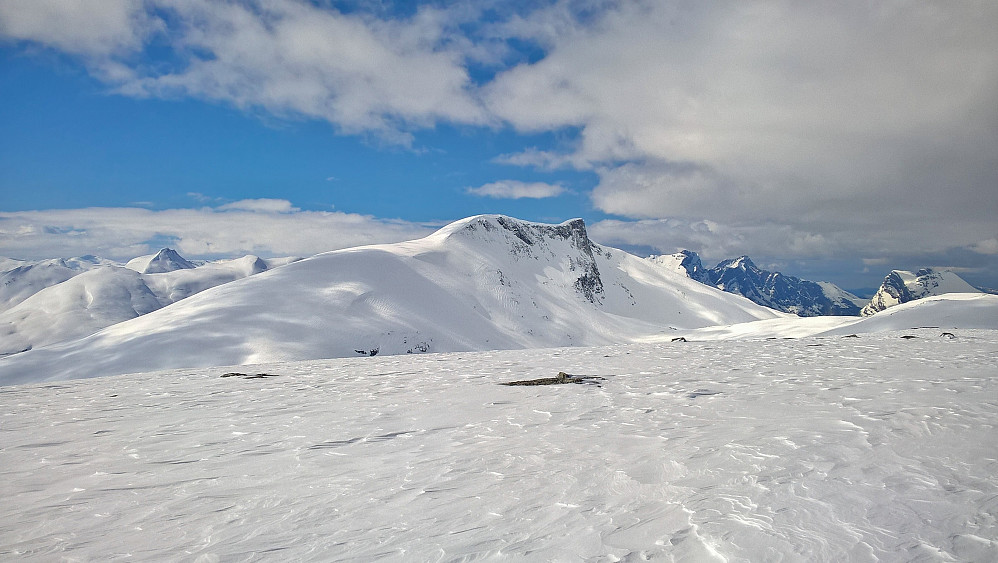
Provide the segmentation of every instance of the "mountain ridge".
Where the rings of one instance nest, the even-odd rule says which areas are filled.
[[[730,293],[741,295],[760,305],[800,316],[855,316],[859,314],[863,300],[829,282],[816,282],[758,268],[747,255],[721,261],[714,268],[705,268],[698,254],[687,249],[674,254],[648,257],[650,261],[686,275],[692,279]]]
[[[423,239],[394,244],[365,246],[329,252],[209,289],[145,315],[106,328],[88,337],[39,348],[0,360],[0,380],[6,384],[36,378],[73,378],[170,368],[225,365],[365,355],[592,345],[641,340],[683,329],[780,317],[780,313],[672,273],[630,254],[591,242],[581,219],[554,225],[526,222],[499,215],[480,215],[452,223]]]

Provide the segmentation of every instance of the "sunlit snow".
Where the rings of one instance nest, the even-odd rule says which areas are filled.
[[[197,369],[0,388],[0,558],[106,560],[365,560],[448,561],[478,559],[575,560],[790,561],[993,561],[998,556],[998,330],[955,330],[952,336],[927,328],[845,337],[647,344],[326,360],[232,368],[258,378],[222,377],[230,368]],[[604,377],[603,385],[501,386],[499,382],[555,375],[558,371]]]

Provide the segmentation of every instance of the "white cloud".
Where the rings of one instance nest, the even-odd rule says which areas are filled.
[[[407,128],[431,126],[440,120],[462,123],[484,123],[487,118],[470,91],[470,81],[460,53],[449,50],[445,42],[445,21],[423,12],[409,20],[399,22],[366,19],[287,0],[277,0],[256,5],[191,2],[175,2],[167,4],[188,31],[177,39],[176,51],[188,55],[186,67],[160,75],[137,75],[121,84],[121,92],[139,95],[164,95],[181,94],[229,102],[240,108],[260,108],[278,115],[299,115],[327,120],[346,133],[374,132],[391,141],[405,143],[410,139]]]
[[[971,250],[980,254],[993,255],[998,255],[998,238],[989,238],[991,239],[982,240],[970,246]]]
[[[703,256],[705,261],[718,260],[744,255],[756,257],[781,257],[785,259],[833,255],[837,250],[836,243],[821,234],[798,230],[786,225],[771,222],[749,225],[727,225],[708,220],[673,219],[649,219],[633,221],[609,220],[598,221],[589,227],[589,233],[594,240],[612,246],[633,246],[648,247],[662,253],[671,253],[683,249],[694,250]]]
[[[533,149],[499,158],[502,162],[546,168],[568,165],[597,171],[601,181],[592,194],[597,209],[631,218],[707,218],[728,225],[772,224],[820,236],[843,249],[870,237],[878,248],[966,246],[991,234],[995,208],[994,187],[998,181],[998,57],[998,3],[913,4],[905,2],[783,3],[648,2],[622,2],[593,21],[556,19],[558,26],[543,28],[524,24],[522,34],[529,37],[551,30],[542,40],[550,47],[546,57],[503,73],[485,89],[488,108],[523,132],[579,130],[574,145],[562,153]]]
[[[229,103],[243,110],[262,110],[278,116],[323,119],[346,133],[373,133],[389,143],[411,143],[411,129],[433,126],[438,121],[485,125],[489,119],[473,93],[462,49],[468,44],[453,34],[456,23],[447,12],[425,7],[406,20],[381,20],[362,13],[349,15],[296,0],[263,0],[234,3],[193,0],[111,0],[96,2],[82,0],[0,0],[0,36],[34,42],[83,56],[94,74],[116,87],[119,93],[134,96],[187,96]],[[171,64],[136,64],[136,57],[154,31],[171,45],[174,56]]]
[[[424,236],[433,230],[423,225],[375,218],[370,216],[336,212],[299,211],[289,205],[274,205],[272,209],[244,202],[242,207],[154,210],[136,208],[100,208],[10,212],[0,212],[0,255],[29,259],[64,257],[93,254],[115,259],[127,259],[153,251],[167,242],[189,258],[237,256],[250,253],[268,256],[293,255],[306,256],[322,252],[361,245],[402,241]]]
[[[156,20],[147,16],[141,0],[0,0],[0,35],[19,40],[30,40],[49,45],[67,52],[102,57],[138,48],[146,36],[157,28]]]
[[[488,183],[476,188],[468,188],[467,192],[473,195],[501,199],[515,199],[528,198],[537,199],[555,197],[565,193],[565,189],[562,185],[539,182],[525,182],[514,180],[503,180],[495,182]]]

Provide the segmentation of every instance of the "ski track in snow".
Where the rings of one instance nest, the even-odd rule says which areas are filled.
[[[792,340],[700,342],[359,358],[165,372],[0,388],[0,558],[26,560],[350,560],[465,561],[474,559],[744,561],[998,561],[998,331],[963,330],[950,341],[925,328],[915,340],[900,340],[899,333]],[[601,385],[505,387],[498,382],[552,376],[558,372],[606,377]],[[275,374],[264,378],[218,377],[228,371]]]

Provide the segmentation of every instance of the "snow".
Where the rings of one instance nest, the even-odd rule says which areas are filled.
[[[821,335],[869,334],[910,329],[928,328],[946,330],[959,328],[982,329],[998,329],[998,296],[978,293],[948,294],[930,297],[900,305],[870,317],[841,317],[835,316],[773,319],[727,325],[721,325],[686,331],[680,331],[667,335],[656,335],[642,340],[652,342],[681,337],[691,340],[717,340],[783,338],[799,338]]]
[[[621,251],[590,243],[581,220],[552,225],[523,222],[500,216],[476,216],[449,225],[427,238],[403,243],[362,247],[327,253],[212,288],[148,314],[109,327],[85,338],[52,344],[0,360],[0,385],[185,367],[200,367],[366,355],[596,345],[635,341],[652,335],[721,324],[787,317],[738,296],[726,294]],[[196,275],[204,267],[142,277]],[[149,281],[149,287],[164,295],[163,289]]]
[[[0,257],[0,313],[22,302],[39,291],[67,280],[79,274],[97,267],[110,264],[107,260],[91,256],[86,256],[68,259],[53,259],[31,262]]]
[[[677,253],[664,255],[653,255],[646,258],[649,261],[678,274],[689,277],[687,270],[683,265],[684,261],[689,259],[688,255],[678,251]]]
[[[174,371],[0,388],[0,560],[368,560],[441,561],[494,560],[851,561],[992,561],[998,559],[998,367],[998,330],[959,329],[951,339],[924,328],[920,339],[903,340],[894,332],[787,340],[737,340],[370,357]],[[558,372],[605,377],[601,385],[502,387],[499,382],[553,376]],[[253,379],[220,376],[230,371],[273,376]]]
[[[192,269],[196,266],[185,259],[172,249],[164,248],[154,254],[135,258],[126,263],[125,267],[143,274],[165,273],[183,269]]]
[[[973,287],[953,272],[944,270],[939,271],[927,268],[915,272],[895,270],[890,273],[868,304],[860,313],[864,316],[869,316],[908,301],[920,299],[930,296],[952,293],[981,293],[978,289]]]
[[[63,282],[41,290],[0,315],[0,354],[13,354],[47,344],[88,335],[100,329],[160,309],[161,303],[143,281],[141,275],[123,267],[105,266],[76,275]]]
[[[179,269],[150,274],[139,274],[133,269],[98,261],[85,268],[86,262],[74,269],[66,268],[66,264],[77,265],[81,259],[49,261],[11,271],[10,277],[21,301],[0,314],[0,355],[8,355],[59,342],[86,337],[104,328],[156,310],[209,288],[236,280],[296,260],[289,258],[266,260],[249,254],[243,258],[207,263],[195,269]]]
[[[841,304],[850,303],[855,306],[861,308],[866,305],[870,300],[864,299],[844,290],[835,284],[823,281],[818,281],[814,282],[819,285],[824,293],[832,302]]]

